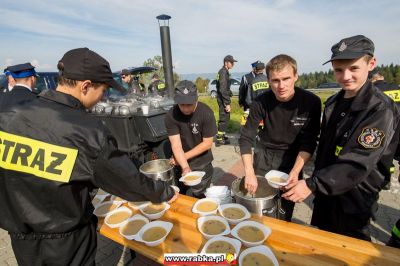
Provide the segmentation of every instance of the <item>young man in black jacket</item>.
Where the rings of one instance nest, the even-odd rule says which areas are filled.
[[[341,40],[331,48],[332,54],[331,59],[326,63],[331,62],[337,82],[341,85],[342,90],[328,99],[325,106],[321,128],[321,134],[315,164],[315,170],[311,177],[289,186],[290,190],[283,195],[286,199],[296,202],[302,201],[312,193],[315,195],[313,212],[311,224],[325,230],[365,240],[370,240],[369,222],[377,209],[377,201],[394,156],[398,140],[395,136],[399,121],[399,112],[394,103],[368,80],[368,72],[373,70],[376,65],[373,42],[365,36],[357,35]]]
[[[58,63],[60,76],[58,85],[56,90],[45,91],[35,100],[0,113],[0,151],[1,155],[0,168],[0,227],[9,232],[14,253],[19,265],[94,265],[96,250],[96,236],[97,218],[94,216],[90,193],[97,187],[130,201],[149,200],[153,202],[173,201],[177,196],[170,186],[161,181],[153,181],[140,174],[135,166],[127,155],[118,151],[116,140],[100,121],[86,112],[100,100],[105,90],[110,87],[119,88],[114,79],[108,62],[96,53],[86,48],[79,48],[67,52]]]
[[[312,155],[316,146],[320,127],[321,102],[317,96],[303,89],[294,86],[298,78],[296,61],[290,56],[281,54],[271,59],[266,66],[266,71],[271,90],[266,91],[252,102],[249,115],[245,125],[242,129],[239,141],[240,149],[245,169],[245,187],[250,193],[254,193],[258,186],[256,175],[264,175],[271,170],[278,170],[289,174],[289,180],[293,183],[302,178],[302,168]],[[286,214],[278,218],[290,221],[293,213],[294,203],[282,199],[282,207]],[[257,133],[259,138],[254,151],[254,159],[252,160],[251,148],[254,142],[261,119],[264,123],[264,128]]]

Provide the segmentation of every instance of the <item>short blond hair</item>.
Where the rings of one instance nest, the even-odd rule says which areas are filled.
[[[295,75],[297,74],[297,63],[295,59],[288,55],[284,54],[279,54],[271,59],[266,65],[266,74],[269,79],[269,73],[272,71],[280,71],[287,66],[291,66]]]

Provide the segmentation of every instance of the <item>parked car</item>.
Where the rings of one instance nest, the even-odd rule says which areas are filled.
[[[319,87],[316,88],[321,89],[336,89],[341,88],[339,84],[337,83],[323,83],[317,86]]]
[[[241,80],[237,78],[231,78],[230,81],[230,88],[234,96],[237,96],[239,93],[239,88]],[[217,91],[216,86],[217,80],[215,79],[209,83],[207,92],[211,97],[215,98],[217,95]]]

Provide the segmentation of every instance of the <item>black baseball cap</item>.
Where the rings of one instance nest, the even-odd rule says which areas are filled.
[[[333,45],[331,49],[332,53],[331,59],[324,63],[323,65],[334,60],[341,59],[356,59],[366,55],[374,56],[374,43],[368,38],[362,35],[357,35],[343,39],[334,45]]]
[[[255,67],[256,70],[261,70],[265,69],[265,64],[261,62],[258,62]]]
[[[120,91],[125,91],[123,87],[119,83],[114,80],[110,66],[108,61],[95,52],[85,47],[86,48],[79,48],[71,50],[65,53],[61,59],[58,64],[58,68],[61,76],[69,79],[81,81],[85,80],[89,80],[96,83],[102,83],[106,84],[111,87]]]
[[[183,80],[178,83],[175,89],[175,94],[174,99],[175,103],[180,104],[194,104],[198,99],[197,87],[196,86],[193,82],[187,80]]]
[[[19,64],[11,66],[8,66],[5,70],[6,75],[8,74],[17,79],[20,78],[24,78],[32,76],[34,76],[38,77],[38,76],[35,70],[35,67],[28,62],[28,63]]]
[[[224,62],[226,62],[227,61],[233,63],[238,61],[234,59],[232,55],[228,55],[224,57]]]
[[[121,75],[131,75],[131,72],[127,69],[122,69],[121,71]]]

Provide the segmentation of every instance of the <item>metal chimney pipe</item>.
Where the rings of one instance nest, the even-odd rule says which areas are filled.
[[[169,20],[171,17],[167,15],[160,15],[156,17],[158,20],[160,28],[160,33],[162,53],[163,64],[165,81],[168,92],[168,97],[173,97],[174,95],[174,83],[173,74],[172,57],[170,37],[169,24]],[[164,21],[164,25],[160,25],[160,21]]]

